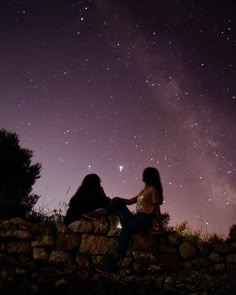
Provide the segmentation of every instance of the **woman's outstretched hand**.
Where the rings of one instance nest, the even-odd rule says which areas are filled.
[[[113,203],[117,203],[127,205],[131,205],[137,202],[137,196],[130,199],[128,199],[117,197],[114,198],[110,201]]]

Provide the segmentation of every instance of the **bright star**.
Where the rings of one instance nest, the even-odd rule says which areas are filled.
[[[119,167],[119,171],[122,172],[124,168],[121,164]]]

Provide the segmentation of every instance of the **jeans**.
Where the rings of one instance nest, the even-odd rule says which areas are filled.
[[[147,229],[152,228],[152,224],[153,220],[152,216],[150,214],[140,213],[133,215],[130,211],[126,206],[122,204],[117,203],[119,204],[113,203],[115,204],[110,205],[108,209],[108,212],[114,212],[118,214],[120,218],[122,227],[120,234],[118,245],[116,251],[116,255],[120,256],[124,256],[128,247],[131,235],[142,231]]]

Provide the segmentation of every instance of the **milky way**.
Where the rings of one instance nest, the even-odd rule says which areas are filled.
[[[55,209],[65,210],[66,205],[86,174],[93,173],[100,175],[105,192],[111,197],[118,196],[128,198],[133,197],[143,187],[142,172],[145,167],[153,166],[159,169],[163,183],[165,203],[162,207],[163,212],[170,212],[170,225],[175,225],[187,219],[193,228],[205,227],[209,232],[227,233],[230,225],[236,222],[236,142],[235,138],[236,116],[236,27],[235,23],[236,5],[233,1],[215,2],[214,7],[202,0],[164,1],[106,1],[23,1],[1,1],[0,8],[0,102],[0,127],[18,133],[21,146],[33,150],[35,162],[42,163],[41,177],[34,186],[34,192],[41,196],[37,206],[49,212]]]

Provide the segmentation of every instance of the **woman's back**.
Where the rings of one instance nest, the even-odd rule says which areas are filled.
[[[67,209],[66,215],[64,219],[64,224],[68,224],[76,220],[80,219],[83,214],[86,214],[100,208],[103,208],[109,205],[110,201],[110,198],[106,196],[103,190],[90,190],[92,191],[82,192],[78,192],[72,197],[70,201],[68,211]]]

